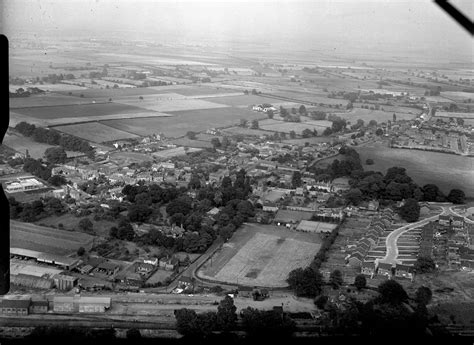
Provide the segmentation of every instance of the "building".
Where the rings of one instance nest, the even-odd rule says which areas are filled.
[[[109,309],[111,305],[111,297],[82,297],[79,295],[72,296],[53,296],[53,308],[54,312],[65,313],[73,313],[77,312],[82,313],[102,313]]]
[[[243,286],[238,288],[238,293],[239,297],[248,297],[246,298],[252,297],[253,289],[253,288],[245,286]]]
[[[6,187],[6,192],[11,193],[22,192],[40,189],[45,187],[45,185],[32,176],[27,176],[25,177],[19,177],[14,181],[10,181],[5,183]]]
[[[64,256],[51,254],[47,253],[41,253],[37,258],[38,263],[39,262],[46,263],[48,264],[57,266],[64,269],[69,270],[75,267],[79,264],[80,260],[80,259],[76,258],[72,258]]]
[[[0,314],[7,315],[29,315],[29,310],[31,303],[31,298],[13,298],[11,299],[4,299],[0,301]]]
[[[177,268],[179,264],[179,260],[176,258],[175,258],[164,257],[159,260],[159,267],[169,271],[171,271]]]
[[[380,275],[386,275],[389,279],[392,275],[392,264],[384,263],[379,263],[377,267],[377,274]]]
[[[401,264],[396,264],[395,269],[395,276],[401,278],[406,278],[412,280],[414,277],[414,271],[412,266],[405,265]]]
[[[136,271],[137,272],[141,274],[148,274],[154,271],[154,270],[156,266],[155,266],[151,264],[142,262],[138,262],[137,264]]]
[[[97,266],[95,270],[96,272],[107,275],[108,276],[112,276],[116,274],[117,274],[120,269],[120,266],[116,264],[114,264],[110,262],[103,262]]]
[[[445,226],[450,226],[450,220],[451,220],[449,215],[440,215],[439,218],[439,224]]]
[[[178,286],[180,286],[186,289],[189,288],[193,288],[194,286],[194,282],[192,278],[187,276],[181,276],[178,280]]]
[[[454,216],[453,215],[451,224],[454,230],[464,230],[464,218],[459,216]]]
[[[44,299],[45,300],[32,300],[30,306],[29,313],[32,314],[36,314],[47,313],[49,309],[49,304],[48,300]]]
[[[375,264],[374,262],[364,262],[362,265],[361,269],[361,273],[365,275],[367,275],[373,277],[374,274],[376,269]]]
[[[70,290],[77,285],[78,278],[76,277],[60,274],[56,274],[58,275],[53,276],[53,278],[56,288],[60,290],[64,290],[66,291]]]

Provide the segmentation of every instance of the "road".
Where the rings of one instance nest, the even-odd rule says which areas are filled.
[[[451,206],[450,208],[449,206],[449,211],[456,216],[461,217],[463,217],[465,222],[470,224],[474,224],[474,221],[469,219],[469,218],[463,216],[459,214],[455,211],[452,209],[456,206]]]
[[[402,234],[415,228],[419,227],[437,219],[438,219],[439,215],[437,215],[422,220],[417,222],[406,225],[394,230],[387,236],[386,241],[386,254],[384,258],[379,260],[379,262],[387,263],[392,264],[401,263],[397,260],[398,254],[398,248],[397,243],[398,239]],[[449,208],[445,206],[441,206],[442,210],[441,215],[449,213]]]

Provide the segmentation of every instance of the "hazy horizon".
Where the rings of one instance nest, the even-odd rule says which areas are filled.
[[[153,39],[159,42],[183,42],[188,43],[241,41],[251,43],[265,43],[298,49],[328,48],[363,53],[380,50],[397,55],[416,52],[422,56],[426,52],[428,58],[450,58],[472,63],[473,49],[471,36],[430,0],[406,1],[323,1],[305,2],[287,1],[283,2],[267,1],[254,3],[250,2],[214,1],[200,2],[196,1],[158,2],[125,0],[119,1],[105,0],[41,1],[36,0],[8,1],[3,2],[2,32],[11,37],[23,32],[34,32],[37,37],[48,35],[60,37],[79,35],[93,38],[108,37],[118,32],[126,39]],[[472,14],[472,3],[465,1],[453,1],[459,8]]]

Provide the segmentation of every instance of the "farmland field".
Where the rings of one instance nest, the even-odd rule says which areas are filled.
[[[30,116],[35,118],[42,119],[70,118],[75,117],[85,117],[106,115],[119,114],[125,114],[137,112],[149,112],[148,110],[125,104],[111,103],[105,103],[103,104],[93,104],[75,105],[53,106],[22,108],[15,109],[16,112],[22,115]]]
[[[39,226],[32,224],[10,220],[10,243],[11,247],[21,248],[59,255],[69,255],[76,251],[79,247],[90,248],[93,240],[93,236],[84,233],[61,230]]]
[[[245,107],[249,107],[253,105],[265,103],[273,104],[277,102],[281,102],[280,100],[256,95],[252,95],[247,95],[233,96],[229,96],[217,97],[212,99],[213,102],[227,105],[232,106]]]
[[[271,134],[267,131],[266,131],[259,129],[253,129],[236,126],[237,127],[232,127],[222,130],[222,132],[228,135],[239,135],[237,134],[252,136],[259,136]]]
[[[283,287],[287,286],[286,280],[290,271],[296,268],[308,266],[320,248],[320,237],[317,235],[292,231],[281,227],[256,224],[245,224],[241,229],[237,230],[229,241],[209,260],[198,273],[199,276],[218,281],[250,286]]]
[[[210,141],[198,140],[192,140],[186,137],[182,137],[184,138],[175,139],[171,142],[174,144],[180,146],[190,147],[199,148],[212,148],[213,146]]]
[[[28,97],[14,98],[10,98],[10,108],[24,108],[46,106],[74,105],[83,104],[88,104],[92,103],[92,99],[86,99],[78,97],[69,96],[56,93],[51,93],[47,94],[41,95],[36,95]]]
[[[118,165],[128,165],[131,163],[140,163],[146,161],[152,161],[153,159],[150,154],[146,154],[135,152],[120,151],[122,152],[115,151],[117,152],[112,152],[109,156],[110,161],[114,162]]]
[[[448,91],[444,91],[446,92],[441,92],[441,96],[453,101],[461,101],[470,99],[474,99],[474,93],[464,92]]]
[[[438,111],[440,112],[436,112],[436,117],[445,117],[450,118],[448,117],[459,118],[470,119],[474,119],[474,113],[468,113],[452,112],[448,112]]]
[[[474,158],[435,152],[400,149],[392,149],[380,144],[356,147],[363,164],[368,157],[374,160],[374,165],[364,166],[364,170],[373,170],[385,173],[387,169],[394,166],[398,166],[406,168],[408,176],[411,176],[416,183],[422,186],[429,183],[437,184],[442,191],[447,194],[453,188],[458,188],[464,191],[467,197],[474,197]]]
[[[261,118],[262,114],[242,109],[229,107],[227,108],[204,109],[174,112],[169,112],[173,117],[131,119],[104,121],[103,123],[112,127],[142,136],[150,135],[156,133],[162,133],[168,137],[178,137],[183,136],[191,129],[196,132],[202,131],[214,127],[216,128],[236,124],[243,118],[249,120]]]
[[[222,108],[227,106],[225,105],[198,99],[188,99],[184,98],[180,99],[170,99],[166,98],[166,94],[160,94],[158,95],[148,96],[141,100],[137,97],[119,98],[115,101],[123,105],[134,107],[138,107],[143,109],[147,109],[151,111],[168,112],[183,111],[203,109]]]
[[[73,96],[78,97],[82,94],[86,98],[112,98],[113,100],[118,97],[131,96],[143,96],[153,94],[157,94],[162,93],[167,91],[164,86],[162,91],[158,88],[134,88],[102,89],[91,89],[76,91],[71,91]],[[70,92],[62,92],[60,93],[68,95]]]
[[[70,134],[89,141],[101,143],[102,142],[107,142],[115,140],[137,138],[138,136],[130,133],[113,128],[97,122],[93,122],[89,123],[78,124],[59,126],[55,127],[55,129],[64,133]]]
[[[355,108],[349,112],[339,113],[335,113],[335,115],[339,116],[354,123],[359,119],[363,120],[366,124],[372,120],[376,120],[379,123],[388,121],[388,120],[392,121],[394,111],[387,112],[379,110],[373,110],[367,109]],[[403,113],[395,112],[398,120],[410,120],[414,119],[418,115]]]

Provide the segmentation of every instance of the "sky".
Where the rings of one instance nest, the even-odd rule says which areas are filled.
[[[427,54],[449,54],[458,53],[473,58],[473,48],[471,36],[430,0],[346,0],[336,1],[324,0],[302,1],[218,1],[180,0],[176,1],[118,0],[3,0],[1,31],[8,36],[20,31],[34,31],[40,34],[46,30],[60,35],[65,33],[74,32],[99,37],[111,31],[120,31],[132,38],[144,37],[144,33],[153,35],[158,40],[191,40],[206,39],[227,40],[232,39],[253,42],[270,42],[274,44],[294,44],[305,48],[332,43],[363,49],[385,47],[394,51],[408,49],[426,50]],[[473,2],[469,0],[450,0],[473,18]]]

